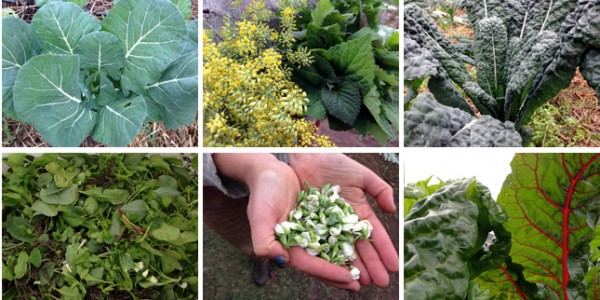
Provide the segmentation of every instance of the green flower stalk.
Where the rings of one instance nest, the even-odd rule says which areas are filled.
[[[332,263],[340,265],[349,265],[352,276],[356,281],[360,276],[360,270],[349,263],[356,259],[355,242],[360,239],[368,240],[372,232],[373,228],[368,220],[361,220],[350,205],[339,195],[341,188],[327,184],[320,189],[307,187],[307,191],[302,191],[297,195],[296,206],[288,215],[288,220],[277,224],[274,229],[279,240],[283,245],[287,249],[293,246],[298,246],[305,249],[309,254],[320,257]]]

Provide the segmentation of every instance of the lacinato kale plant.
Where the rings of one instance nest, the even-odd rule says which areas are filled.
[[[410,212],[405,218],[405,299],[597,299],[600,292],[600,185],[600,154],[529,154],[516,154],[511,164],[512,172],[507,177],[497,200],[493,200],[488,189],[473,179],[450,180],[431,187],[427,181],[407,186],[405,190]]]
[[[594,0],[571,1],[515,0],[505,1],[495,0],[473,1],[462,1],[474,30],[474,40],[455,44],[438,29],[435,22],[416,4],[407,4],[405,8],[405,78],[408,91],[405,97],[405,106],[410,106],[409,101],[415,98],[419,86],[428,78],[428,89],[439,103],[475,114],[464,98],[469,98],[480,114],[491,116],[503,122],[510,122],[524,137],[524,143],[528,142],[526,126],[535,110],[568,86],[578,67],[591,86],[597,90],[599,85],[598,66],[600,61],[598,36],[600,31],[600,1]],[[468,64],[476,68],[476,80],[467,70]],[[413,117],[419,113],[415,111],[407,122],[423,122]],[[405,145],[412,146],[413,140],[408,138]]]
[[[163,122],[167,128],[174,129],[194,122],[197,108],[198,23],[194,21],[186,23],[191,5],[190,0],[178,1],[160,0],[137,1],[133,0],[121,0],[115,4],[104,20],[99,21],[74,3],[58,1],[49,1],[38,10],[29,25],[20,19],[3,17],[2,85],[3,109],[6,116],[33,124],[47,142],[54,146],[78,146],[90,135],[97,141],[110,146],[124,146],[131,142],[145,122]]]

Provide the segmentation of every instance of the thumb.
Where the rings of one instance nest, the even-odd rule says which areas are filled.
[[[274,231],[275,225],[280,222],[271,208],[267,207],[261,207],[260,202],[265,200],[263,199],[254,199],[251,197],[247,212],[251,230],[251,235],[254,253],[260,257],[267,257],[275,260],[278,265],[283,266],[289,261],[289,253],[277,239]]]

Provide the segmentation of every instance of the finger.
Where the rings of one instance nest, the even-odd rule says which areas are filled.
[[[386,268],[390,272],[399,272],[399,258],[395,248],[390,238],[385,229],[373,212],[369,220],[373,227],[372,235],[370,236],[371,242],[374,247],[379,255],[380,258]]]
[[[361,257],[360,258],[360,253],[357,252],[357,259],[352,262],[352,264],[360,270],[360,272],[359,283],[364,286],[369,286],[372,282],[371,277]]]
[[[299,247],[292,247],[289,249],[290,259],[288,265],[312,276],[332,281],[343,283],[348,283],[353,281],[352,277],[348,268],[340,266],[330,263],[323,259],[310,255],[303,249]]]
[[[371,170],[363,166],[364,170],[364,182],[363,182],[365,191],[375,199],[378,205],[383,211],[390,212],[396,212],[396,207],[394,203],[393,191],[390,185],[388,184]]]
[[[273,197],[268,193],[263,193],[261,189],[258,189],[251,194],[248,209],[248,217],[251,229],[251,235],[254,253],[260,257],[276,258],[276,261],[281,265],[285,265],[289,260],[289,255],[280,242],[276,238],[274,228],[276,224],[280,222],[274,212],[270,209],[263,207],[257,207],[260,201],[264,201],[267,197]]]
[[[389,283],[389,277],[386,269],[383,264],[379,255],[373,245],[367,241],[360,240],[356,242],[356,248],[361,258],[365,263],[368,273],[374,284],[381,288],[386,287]],[[361,269],[361,279],[363,275],[363,273]]]
[[[341,289],[350,290],[356,292],[360,291],[360,284],[358,281],[354,281],[347,283],[343,283],[322,279],[318,279],[325,283],[334,287]]]

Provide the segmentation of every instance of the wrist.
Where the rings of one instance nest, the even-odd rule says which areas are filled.
[[[258,175],[260,171],[270,164],[275,163],[280,163],[272,154],[247,154],[225,153],[220,153],[218,154],[213,154],[213,160],[220,174],[221,174],[235,180],[243,182],[249,185],[252,179]]]

